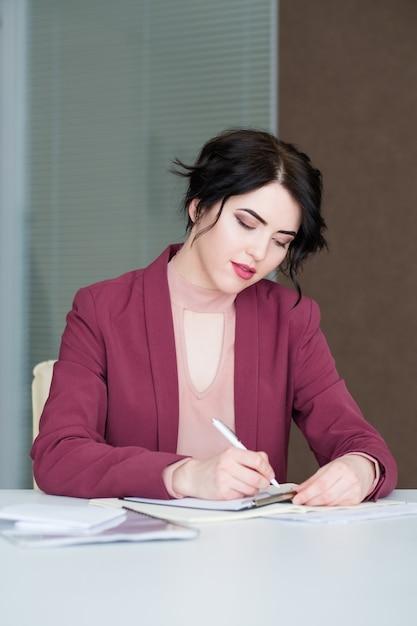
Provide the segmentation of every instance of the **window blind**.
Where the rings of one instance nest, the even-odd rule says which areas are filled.
[[[183,240],[184,221],[178,210],[184,185],[168,172],[173,157],[192,161],[204,141],[226,127],[242,125],[274,130],[276,115],[276,72],[277,2],[229,0],[117,0],[38,0],[28,4],[28,139],[27,194],[30,212],[27,227],[27,273],[26,304],[29,339],[26,364],[29,370],[39,361],[57,356],[65,318],[77,288],[149,264],[169,242]]]

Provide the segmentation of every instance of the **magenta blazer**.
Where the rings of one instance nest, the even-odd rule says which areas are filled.
[[[162,479],[163,468],[183,457],[176,454],[178,422],[178,393],[175,345],[167,277],[167,263],[179,246],[171,246],[148,267],[82,289],[76,294],[62,339],[58,361],[55,365],[50,395],[41,418],[39,435],[33,445],[34,475],[38,486],[47,493],[89,498],[134,496],[168,498]],[[288,447],[291,419],[295,421],[305,436],[320,465],[351,451],[367,453],[379,461],[381,478],[372,497],[387,495],[395,486],[397,478],[396,464],[383,439],[365,420],[337,372],[326,341],[319,327],[320,314],[316,303],[305,296],[295,308],[296,293],[266,279],[240,292],[236,300],[235,376],[235,420],[237,435],[249,449],[266,451],[280,483],[286,481]]]

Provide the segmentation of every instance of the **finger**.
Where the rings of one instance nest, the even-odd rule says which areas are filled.
[[[304,504],[314,506],[326,505],[333,504],[340,493],[344,491],[341,475],[328,466],[321,468],[311,477],[306,481],[298,486],[297,490],[297,494],[293,499],[294,504]]]
[[[268,481],[268,486],[270,481],[274,476],[274,471],[269,462],[268,455],[264,452],[258,452],[247,450],[242,450],[235,448],[228,448],[224,454],[226,460],[230,457],[241,466],[244,466],[258,473]]]
[[[225,500],[236,498],[241,498],[247,496],[253,496],[257,494],[260,489],[265,489],[269,484],[266,480],[257,473],[241,465],[239,470],[238,468],[233,475],[230,472],[227,476],[223,475],[220,481],[217,476],[214,481],[214,486],[216,494],[215,498]]]
[[[296,504],[303,504],[311,506],[352,505],[361,501],[359,490],[359,486],[354,476],[339,472],[337,468],[329,467],[329,471],[314,475],[309,481],[309,485],[298,493],[292,501]]]
[[[242,465],[235,468],[235,472],[232,477],[236,481],[236,487],[244,491],[246,495],[255,495],[260,490],[266,490],[270,485],[270,480],[255,470]]]
[[[339,504],[339,499],[341,495],[338,491],[338,486],[336,484],[325,490],[317,489],[315,485],[297,495],[293,500],[293,504],[302,504],[308,506],[333,506]]]

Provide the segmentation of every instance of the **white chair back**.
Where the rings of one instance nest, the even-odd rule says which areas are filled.
[[[39,431],[39,422],[43,409],[45,403],[48,397],[53,373],[54,360],[48,360],[39,363],[34,367],[33,372],[34,377],[32,383],[32,413],[33,439],[35,439]]]

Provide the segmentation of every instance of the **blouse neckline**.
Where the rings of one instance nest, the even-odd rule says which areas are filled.
[[[192,284],[181,276],[175,268],[172,258],[168,264],[167,275],[171,301],[178,306],[191,311],[205,313],[213,313],[224,312],[231,309],[236,298],[236,294],[231,294],[225,293],[219,290],[205,288]]]

